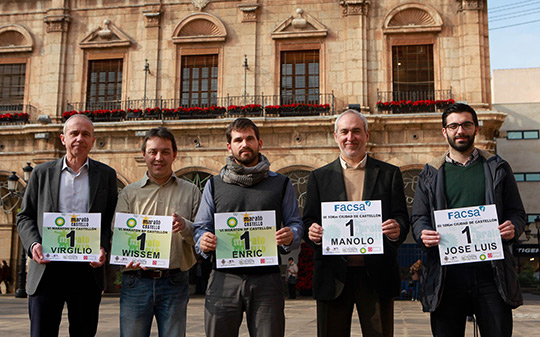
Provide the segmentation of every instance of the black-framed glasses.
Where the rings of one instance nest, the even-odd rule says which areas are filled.
[[[459,123],[451,123],[446,125],[445,128],[450,130],[455,131],[461,126],[464,130],[472,130],[475,126],[475,124],[474,123],[470,121],[465,121],[467,122]]]

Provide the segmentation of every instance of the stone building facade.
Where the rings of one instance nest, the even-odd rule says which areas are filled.
[[[492,109],[491,98],[486,0],[430,0],[426,1],[374,0],[214,0],[172,1],[160,0],[14,0],[0,2],[0,114],[11,112],[28,113],[28,121],[4,121],[0,127],[0,180],[3,196],[8,193],[5,184],[12,171],[22,178],[22,167],[29,163],[34,165],[63,156],[64,151],[59,139],[63,113],[71,110],[128,109],[221,106],[227,110],[215,116],[152,119],[123,117],[120,121],[95,122],[96,144],[90,156],[117,169],[119,188],[139,179],[146,171],[140,147],[146,129],[163,125],[175,132],[180,152],[174,166],[177,174],[199,183],[220,170],[227,154],[223,129],[238,115],[231,105],[260,104],[264,108],[251,116],[261,128],[263,151],[271,161],[272,169],[292,177],[300,197],[304,193],[307,174],[312,170],[334,160],[339,152],[332,135],[335,116],[350,106],[367,114],[371,133],[368,148],[371,155],[399,166],[404,174],[409,203],[412,199],[416,175],[427,161],[445,151],[447,146],[441,134],[440,108],[451,99],[468,103],[479,111],[481,130],[476,143],[489,151],[495,148],[494,135],[504,121],[505,114]],[[19,248],[13,221],[13,212],[0,214],[0,259],[9,259],[14,266]],[[310,113],[273,113],[264,106],[300,104],[329,105],[318,112],[314,107]],[[21,178],[18,188],[23,189],[25,184]]]

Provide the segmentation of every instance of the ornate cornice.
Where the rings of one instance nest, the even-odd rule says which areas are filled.
[[[161,16],[161,12],[143,12],[143,14],[145,18],[145,26],[146,28],[153,27],[159,27]]]
[[[484,2],[481,0],[457,0],[458,4],[458,11],[471,10],[482,10],[484,7]]]
[[[62,15],[48,15],[44,17],[44,21],[47,25],[46,29],[47,33],[58,32],[67,32],[69,29],[69,24],[71,20],[71,16],[64,14],[60,14]]]
[[[370,0],[345,0],[340,2],[340,4],[343,8],[341,13],[345,16],[354,15],[362,15],[367,16],[370,2]]]
[[[145,26],[146,28],[153,27],[159,27],[160,23],[160,20],[162,15],[161,4],[157,6],[147,6],[147,9],[143,10],[143,14],[145,19]]]
[[[256,22],[257,20],[257,11],[259,7],[259,4],[240,4],[242,5],[238,5],[239,10],[243,12],[242,22]]]

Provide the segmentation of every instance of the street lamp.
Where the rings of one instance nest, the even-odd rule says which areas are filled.
[[[143,98],[145,107],[146,109],[147,89],[147,76],[150,72],[150,69],[149,64],[147,59],[145,59],[144,72],[145,72],[144,87],[144,94]]]
[[[8,214],[14,211],[23,197],[26,189],[18,190],[19,177],[15,174],[17,172],[13,172],[7,179],[8,185],[8,193],[2,196],[0,204],[3,211]],[[15,292],[15,297],[20,298],[25,298],[27,295],[25,290],[26,278],[26,252],[21,242],[21,251],[18,262],[17,284],[17,288]],[[33,169],[29,162],[23,169],[23,178],[26,183],[29,181],[31,173]]]
[[[245,55],[244,64],[243,62],[244,72],[244,104],[246,103],[247,93],[247,76],[248,64],[247,55]]]

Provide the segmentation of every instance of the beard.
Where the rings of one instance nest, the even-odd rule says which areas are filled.
[[[453,137],[447,137],[448,142],[450,146],[454,149],[459,152],[465,152],[471,149],[474,145],[475,135],[473,134],[472,136],[464,135],[457,135]],[[455,139],[456,137],[466,138],[466,141],[458,144]]]
[[[258,151],[255,151],[251,149],[244,149],[239,152],[238,155],[234,155],[235,160],[240,164],[244,166],[248,166],[254,162],[258,157]],[[250,155],[245,156],[246,153]]]

